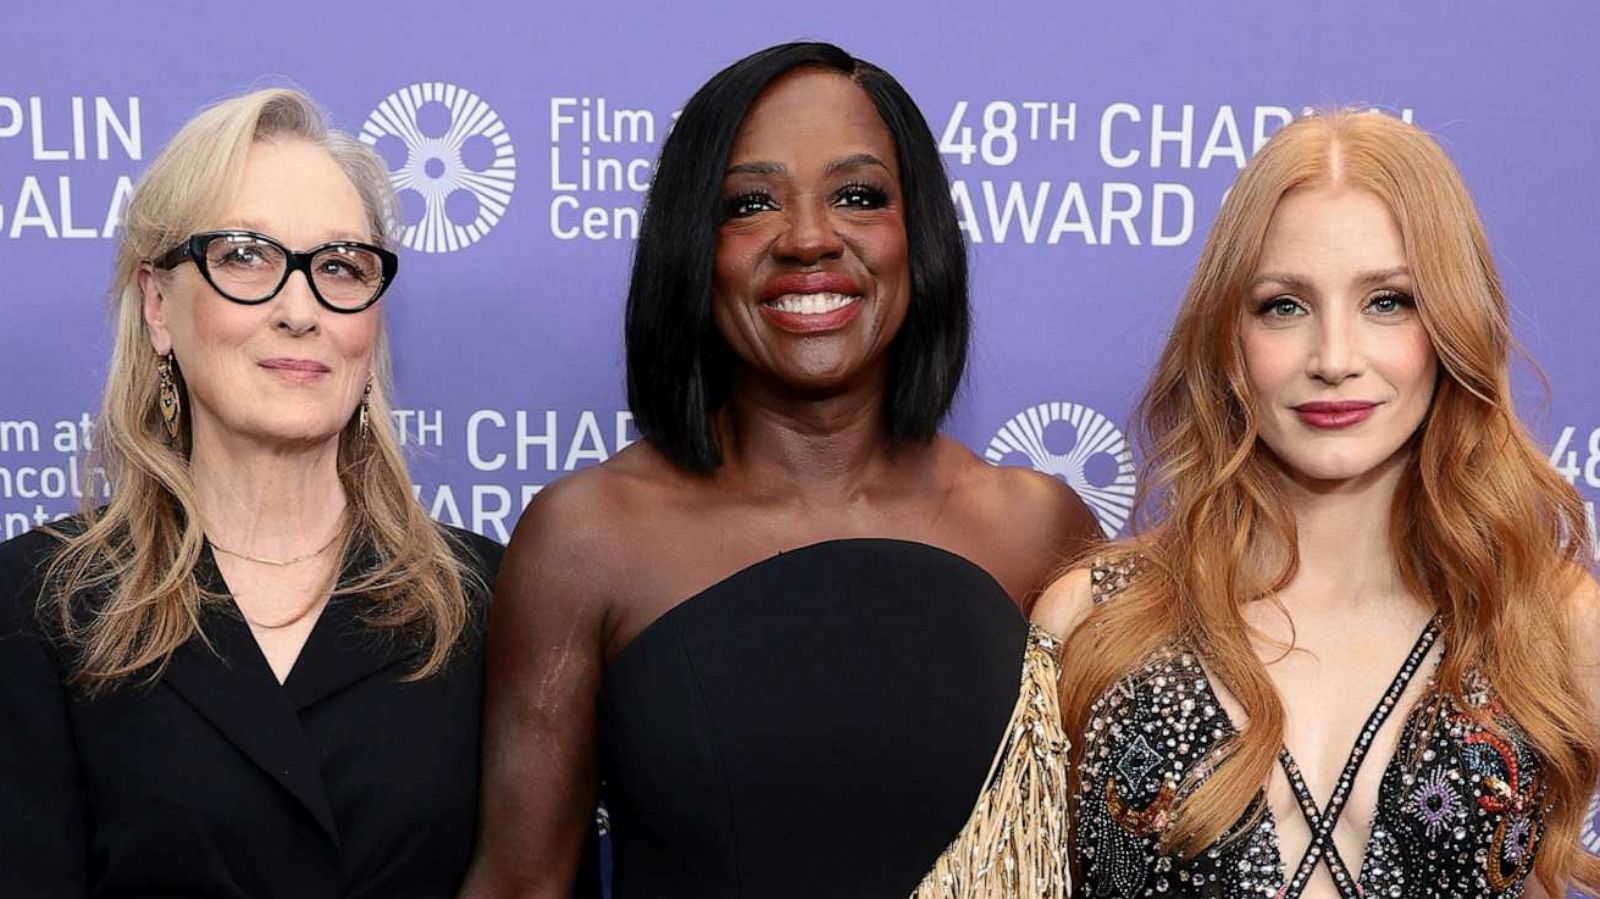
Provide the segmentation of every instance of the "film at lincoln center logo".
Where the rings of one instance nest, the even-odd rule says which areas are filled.
[[[499,115],[474,93],[453,84],[431,82],[414,84],[389,95],[370,115],[360,131],[360,140],[379,149],[393,167],[395,154],[379,143],[397,141],[404,150],[404,161],[390,176],[402,200],[404,222],[400,241],[410,249],[430,253],[454,252],[478,241],[502,218],[514,192],[516,168],[514,146]],[[420,217],[414,209],[414,196],[421,197]]]
[[[1095,515],[1106,538],[1114,538],[1126,523],[1134,503],[1136,479],[1132,455],[1122,432],[1110,419],[1089,407],[1069,402],[1048,402],[1027,409],[1003,425],[985,450],[985,458],[994,465],[1025,461],[1036,470],[1062,479],[1077,492]]]

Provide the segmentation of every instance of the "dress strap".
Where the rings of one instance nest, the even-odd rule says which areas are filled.
[[[1294,874],[1279,895],[1280,899],[1299,899],[1320,859],[1325,861],[1342,899],[1358,899],[1361,895],[1356,878],[1352,876],[1332,839],[1333,829],[1343,812],[1359,769],[1379,731],[1394,709],[1436,641],[1438,634],[1437,621],[1430,619],[1388,689],[1370,714],[1359,734],[1335,785],[1326,807],[1320,810],[1296,762],[1286,746],[1280,751],[1279,760],[1312,833],[1310,842]]]

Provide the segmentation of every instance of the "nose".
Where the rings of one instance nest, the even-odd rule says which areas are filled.
[[[294,271],[272,302],[273,326],[293,336],[301,336],[317,330],[322,309],[312,292],[306,273],[302,271]]]
[[[829,206],[824,203],[793,203],[786,212],[785,227],[774,244],[773,251],[778,258],[804,265],[810,265],[824,259],[838,258],[843,252],[843,242],[834,226]]]
[[[1308,360],[1307,372],[1312,378],[1331,385],[1337,385],[1348,379],[1359,375],[1364,365],[1364,358],[1356,332],[1359,320],[1356,315],[1328,315],[1320,321],[1313,350]]]

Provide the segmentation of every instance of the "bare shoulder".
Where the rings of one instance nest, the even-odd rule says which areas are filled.
[[[653,450],[636,451],[637,444],[602,464],[570,474],[541,489],[524,511],[512,535],[502,567],[497,601],[543,586],[559,588],[566,595],[604,592],[629,570],[630,548],[639,545],[640,530],[647,528],[653,493],[662,489],[660,477],[652,477]]]
[[[1060,555],[1060,563],[1074,558],[1100,534],[1095,518],[1081,498],[1066,484],[1056,477],[1026,468],[990,465],[953,440],[948,440],[953,448],[947,449],[957,460],[961,474],[958,480],[965,503],[990,528],[1034,549]]]
[[[1091,573],[1087,567],[1072,568],[1045,588],[1034,607],[1031,617],[1035,624],[1064,640],[1089,616],[1094,607]]]
[[[1571,657],[1574,661],[1574,674],[1579,685],[1586,695],[1592,716],[1600,720],[1600,660],[1600,622],[1600,586],[1587,571],[1576,569],[1571,572],[1573,581],[1567,597],[1568,621],[1573,640]]]
[[[1600,585],[1588,572],[1578,571],[1573,573],[1575,582],[1568,595],[1568,605],[1577,641],[1578,659],[1600,659]],[[1592,667],[1600,668],[1599,664]]]
[[[1600,624],[1600,585],[1593,576],[1586,571],[1574,571],[1574,583],[1569,593],[1569,600],[1575,613],[1591,623]]]

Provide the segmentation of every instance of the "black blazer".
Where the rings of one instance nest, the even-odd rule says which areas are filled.
[[[415,661],[414,652],[359,622],[360,598],[343,596],[327,604],[283,686],[279,684],[232,601],[204,612],[201,626],[212,647],[195,638],[178,649],[158,682],[85,701],[62,686],[66,657],[42,635],[33,612],[43,568],[59,544],[37,530],[0,545],[0,895],[12,899],[91,897],[453,897],[469,861],[475,835],[482,680],[482,620],[444,672],[423,682],[401,683]],[[477,535],[453,531],[463,559],[491,586],[503,548]],[[197,572],[203,586],[226,593],[208,546]],[[474,590],[479,613],[488,597]]]

